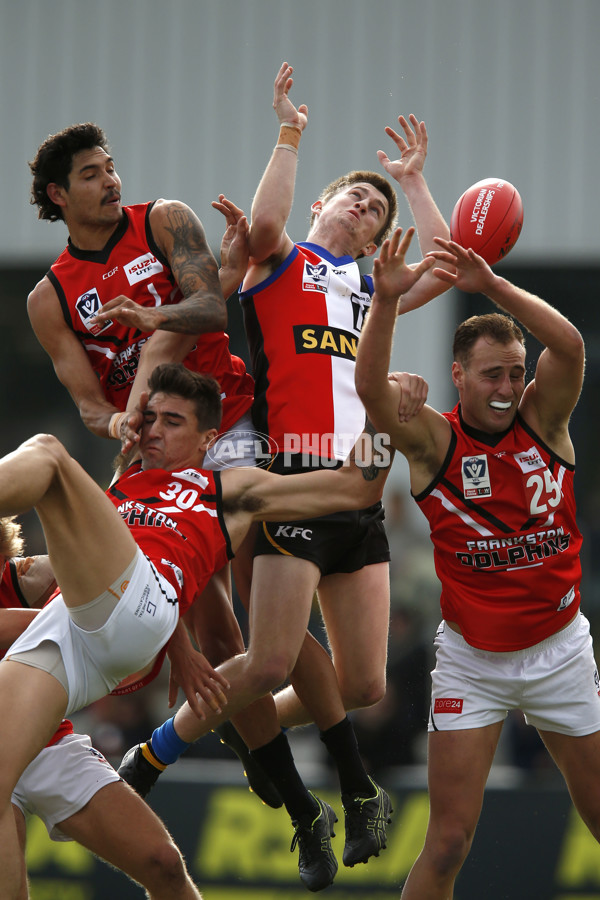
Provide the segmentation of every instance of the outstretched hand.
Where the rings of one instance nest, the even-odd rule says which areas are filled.
[[[293,80],[291,76],[294,68],[284,61],[276,77],[274,84],[274,92],[273,107],[281,124],[285,123],[299,126],[302,132],[306,126],[308,109],[305,104],[301,104],[297,109],[287,95],[293,84]]]
[[[193,647],[185,628],[182,623],[174,633],[166,648],[171,666],[170,670],[168,704],[171,709],[177,701],[178,688],[182,689],[191,708],[197,717],[202,719],[206,717],[201,700],[215,713],[220,713],[227,703],[225,690],[229,688],[229,683],[219,672],[212,667],[204,655]]]
[[[164,316],[161,312],[159,307],[146,307],[132,300],[124,295],[120,295],[106,302],[90,322],[105,325],[111,320],[115,320],[126,326],[138,329],[143,332],[152,332],[159,328],[164,321]]]
[[[425,123],[419,121],[414,115],[409,114],[410,125],[404,116],[399,116],[398,121],[405,134],[404,138],[390,126],[386,126],[385,131],[388,136],[392,138],[400,152],[400,158],[391,161],[387,154],[382,150],[376,151],[379,160],[389,175],[399,182],[404,178],[414,174],[420,174],[423,169],[427,153],[428,139]]]
[[[467,293],[486,293],[496,277],[492,270],[485,260],[471,249],[467,249],[455,242],[436,237],[434,241],[442,249],[431,251],[427,256],[440,262],[448,263],[455,268],[454,272],[439,268],[433,269],[433,275]]]
[[[221,243],[220,252],[220,265],[222,270],[227,270],[231,275],[231,279],[239,284],[243,279],[247,270],[249,255],[249,245],[248,241],[249,227],[247,219],[242,209],[226,198],[224,194],[219,194],[219,201],[213,201],[211,205],[225,217],[226,227]]]
[[[415,231],[414,227],[409,227],[403,236],[403,228],[397,227],[389,239],[383,242],[378,258],[374,260],[373,271],[373,277],[374,287],[378,300],[390,300],[397,301],[400,296],[409,291],[425,272],[433,266],[434,260],[432,256],[428,255],[417,264],[409,266],[404,260]]]

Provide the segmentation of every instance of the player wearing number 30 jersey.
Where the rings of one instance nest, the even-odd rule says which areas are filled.
[[[582,539],[577,526],[573,485],[574,466],[564,461],[551,451],[518,414],[509,429],[498,434],[486,434],[464,423],[459,406],[445,416],[453,428],[445,464],[429,487],[414,497],[430,523],[437,574],[442,582],[441,605],[444,620],[457,623],[466,641],[481,649],[495,651],[519,650],[542,641],[567,624],[579,608],[581,569],[579,556]],[[513,625],[519,619],[519,630]]]

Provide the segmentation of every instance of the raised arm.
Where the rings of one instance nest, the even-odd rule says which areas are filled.
[[[534,379],[527,386],[520,403],[520,412],[534,429],[558,452],[569,450],[568,425],[570,416],[579,398],[583,381],[585,362],[585,348],[582,336],[576,327],[560,312],[545,301],[495,274],[486,262],[472,250],[466,250],[456,243],[437,239],[439,251],[432,253],[439,262],[453,262],[456,274],[435,269],[438,277],[466,292],[484,294],[502,310],[520,322],[545,348],[539,356]]]
[[[428,137],[425,123],[419,120],[411,114],[408,121],[404,116],[397,117],[404,136],[389,126],[385,127],[385,132],[394,142],[401,156],[392,161],[382,149],[377,154],[380,162],[388,174],[398,182],[407,200],[416,226],[422,256],[436,249],[434,238],[450,239],[449,228],[431,193],[423,172],[428,146]],[[419,307],[448,289],[447,285],[430,273],[419,281],[411,291],[405,293],[399,308],[400,314]]]
[[[117,408],[105,399],[98,379],[90,363],[86,352],[74,333],[66,324],[56,292],[48,278],[44,277],[36,286],[30,294],[27,301],[27,310],[32,327],[39,341],[51,358],[57,377],[69,392],[78,409],[83,422],[90,431],[100,437],[108,437],[111,418],[118,412]]]
[[[226,222],[226,228],[221,243],[219,277],[223,295],[226,300],[239,287],[246,273],[249,259],[249,228],[247,219],[242,210],[220,193],[218,201],[213,201],[212,206],[224,215]]]
[[[255,283],[265,276],[262,269],[268,269],[271,260],[271,268],[275,268],[277,261],[285,257],[292,247],[292,242],[286,231],[286,226],[291,210],[293,201],[300,137],[307,123],[307,107],[303,104],[296,108],[289,98],[288,93],[293,83],[291,66],[284,62],[275,79],[273,104],[280,126],[278,140],[258,187],[252,204],[249,243],[251,263],[245,286]]]
[[[426,487],[438,471],[445,455],[450,437],[450,426],[444,417],[427,405],[420,407],[414,416],[399,415],[399,409],[403,404],[403,379],[388,377],[397,312],[400,283],[404,278],[404,288],[410,288],[411,282],[406,275],[403,256],[406,251],[410,232],[410,228],[402,243],[396,245],[394,237],[383,244],[373,272],[374,290],[371,306],[359,339],[355,371],[355,380],[357,392],[376,431],[387,435],[393,448],[403,453],[409,463],[412,490],[417,493]],[[420,273],[421,278],[425,278],[433,263],[431,255],[420,263],[413,275]]]
[[[412,289],[434,264],[434,257],[428,256],[416,266],[408,266],[404,260],[415,230],[411,226],[403,237],[401,228],[397,228],[390,239],[384,241],[378,258],[374,261],[373,272],[374,291],[370,310],[363,327],[358,347],[355,374],[355,380],[357,391],[375,428],[390,435],[392,446],[401,448],[401,423],[397,413],[402,393],[401,381],[388,378],[397,309],[401,296]]]
[[[236,527],[241,521],[244,535],[250,521],[288,521],[319,516],[341,511],[363,509],[377,502],[381,497],[394,453],[381,437],[365,429],[347,460],[341,468],[284,476],[271,473],[260,468],[239,467],[226,470],[221,475],[223,490],[223,507],[227,520],[227,525],[233,541]]]

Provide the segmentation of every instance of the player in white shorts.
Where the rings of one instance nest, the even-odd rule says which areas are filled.
[[[484,727],[505,720],[508,710],[521,709],[527,723],[538,729],[577,737],[600,731],[599,680],[588,619],[579,612],[571,623],[550,637],[526,649],[500,652],[480,650],[468,644],[462,636],[442,623],[435,637],[436,666],[432,673],[432,700],[428,730],[432,732]],[[528,674],[523,682],[523,672]]]
[[[351,463],[337,471],[316,472],[283,478],[253,467],[236,467],[220,474],[201,470],[207,447],[218,431],[221,415],[220,387],[215,380],[176,365],[159,366],[151,380],[140,440],[141,458],[105,493],[52,435],[37,435],[0,460],[0,515],[13,517],[34,507],[42,525],[61,600],[52,599],[0,663],[0,883],[3,900],[20,900],[22,881],[18,839],[10,806],[12,793],[25,768],[49,742],[69,709],[109,691],[110,685],[142,667],[173,635],[177,618],[169,608],[177,605],[180,616],[189,608],[215,570],[221,569],[243,540],[253,522],[280,517],[285,509],[294,517],[324,515],[336,509],[364,507],[380,499],[385,479],[365,480],[359,467]],[[238,657],[216,672],[204,658],[194,669],[189,699],[210,730],[250,703],[266,691],[261,684],[248,685]],[[47,671],[46,647],[64,664],[68,692],[61,678],[60,664]],[[32,649],[35,656],[25,664],[16,655]],[[325,808],[305,790],[311,808]],[[127,636],[116,635],[122,615]]]
[[[21,897],[25,900],[29,896],[25,868],[26,822],[29,816],[36,815],[43,821],[53,841],[76,841],[144,887],[150,900],[200,900],[201,894],[192,882],[181,854],[163,823],[144,801],[122,781],[103,755],[92,746],[88,735],[73,734],[71,723],[66,719],[61,727],[67,733],[42,750],[25,770],[14,789],[11,798],[19,840],[22,875]]]
[[[200,894],[191,881],[180,853],[159,818],[122,781],[103,755],[92,746],[88,736],[73,734],[72,722],[64,719],[48,744],[25,769],[13,791],[11,799],[19,841],[22,876],[19,900],[26,900],[28,892],[25,864],[26,816],[37,815],[44,823],[53,841],[75,840],[144,886],[153,900],[168,900],[175,896],[189,900],[198,900]],[[25,558],[21,556],[24,544],[19,523],[10,517],[0,519],[0,575],[2,588],[0,598],[0,648],[6,648],[31,618],[19,604],[25,601],[33,607],[41,607],[54,580],[46,557]]]
[[[51,672],[62,684],[69,697],[65,716],[105,696],[133,671],[142,670],[153,661],[177,626],[179,611],[176,591],[138,548],[134,559],[110,588],[88,604],[69,610],[60,594],[43,608],[29,627],[11,646],[8,657]]]
[[[582,389],[585,366],[585,342],[576,327],[548,303],[496,274],[482,257],[452,241],[437,238],[433,258],[452,265],[455,273],[434,269],[434,275],[464,291],[484,295],[500,310],[469,317],[454,330],[451,376],[459,398],[455,408],[442,413],[427,405],[409,422],[398,421],[396,388],[386,378],[399,301],[392,291],[375,297],[359,343],[356,365],[357,388],[375,428],[390,434],[390,443],[408,462],[412,495],[428,521],[441,593],[442,630],[437,634],[431,721],[428,736],[428,783],[430,814],[424,844],[402,888],[402,900],[445,900],[453,896],[455,880],[471,848],[482,807],[487,781],[508,709],[520,708],[537,732],[564,779],[574,806],[595,840],[600,843],[600,686],[587,622],[580,609],[582,535],[578,526],[574,486],[575,452],[568,426]],[[525,330],[542,345],[532,378],[527,377]]]

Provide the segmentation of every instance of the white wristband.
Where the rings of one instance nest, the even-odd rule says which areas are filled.
[[[117,412],[111,416],[108,427],[108,433],[109,437],[120,440],[120,431],[121,425],[128,415],[128,412]]]

